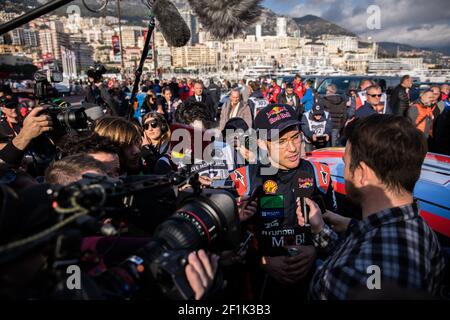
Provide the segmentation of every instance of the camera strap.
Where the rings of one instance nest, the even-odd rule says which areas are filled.
[[[17,137],[18,134],[14,128],[13,124],[6,118],[6,122],[7,122],[9,127],[10,127],[13,132],[15,137]]]

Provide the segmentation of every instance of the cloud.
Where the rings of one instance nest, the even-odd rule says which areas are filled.
[[[265,4],[271,7],[271,3],[277,2],[277,8],[282,8],[282,12],[276,11],[294,17],[300,17],[309,14],[320,16],[364,37],[369,35],[380,41],[395,41],[391,39],[401,39],[408,44],[434,46],[450,45],[449,33],[450,29],[450,2],[446,0],[365,0],[361,1],[351,0],[344,1],[340,0],[303,0],[299,1],[283,0],[266,0]],[[376,5],[380,8],[381,30],[369,30],[367,26],[367,20],[369,16],[366,9],[371,5]]]

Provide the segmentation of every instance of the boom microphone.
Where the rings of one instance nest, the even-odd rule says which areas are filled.
[[[212,36],[218,39],[225,39],[232,36],[237,36],[243,33],[247,28],[257,21],[261,14],[262,13],[261,0],[230,0],[226,1],[222,0],[188,0],[191,7],[197,15],[203,26],[210,32]]]
[[[160,23],[160,29],[165,39],[170,46],[177,47],[181,47],[186,45],[190,39],[191,35],[190,30],[185,22],[181,16],[178,10],[173,3],[168,0],[156,0],[153,5],[153,13],[155,17]]]
[[[308,198],[312,196],[314,189],[314,176],[307,172],[303,171],[298,171],[294,178],[294,193],[298,203],[299,201],[301,208],[305,221],[305,226],[309,225],[309,208],[306,203],[305,198]]]

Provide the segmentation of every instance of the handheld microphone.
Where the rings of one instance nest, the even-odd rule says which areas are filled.
[[[161,31],[165,39],[170,46],[177,47],[181,47],[186,45],[190,39],[191,35],[190,30],[184,20],[181,16],[178,10],[173,3],[168,0],[156,0],[153,5],[153,13],[156,19],[160,22],[159,25]]]
[[[305,222],[305,226],[309,226],[309,208],[306,203],[305,198],[308,198],[312,196],[314,189],[314,176],[310,173],[303,171],[298,171],[294,178],[294,193],[296,198],[297,204],[299,201],[301,208],[302,212]]]
[[[262,12],[261,0],[230,0],[226,1],[208,0],[187,0],[198,17],[202,25],[210,32],[212,36],[220,40],[222,40],[232,36],[237,36],[241,34],[250,26],[258,20]]]

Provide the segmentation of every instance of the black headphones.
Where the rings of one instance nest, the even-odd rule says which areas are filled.
[[[144,124],[148,118],[154,118],[160,125],[160,129],[162,134],[164,134],[168,132],[169,131],[169,127],[166,120],[165,120],[164,116],[156,112],[151,112],[146,114],[143,120]]]

